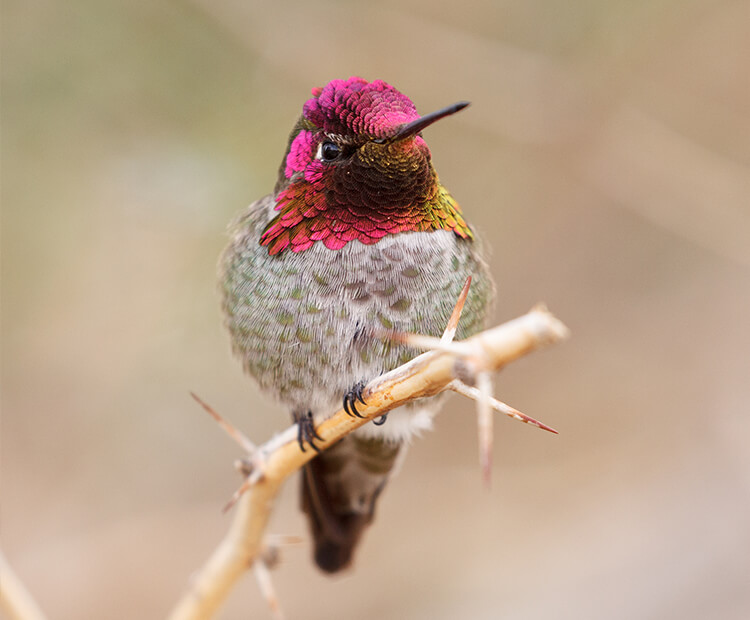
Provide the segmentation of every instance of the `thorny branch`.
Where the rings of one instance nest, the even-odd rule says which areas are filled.
[[[316,443],[322,451],[366,423],[413,399],[435,395],[449,389],[479,401],[480,458],[485,479],[488,479],[491,463],[491,409],[550,431],[554,430],[493,398],[490,393],[489,373],[540,347],[557,342],[568,335],[568,329],[543,307],[538,307],[518,318],[459,342],[451,342],[468,287],[468,281],[442,339],[400,334],[391,336],[416,347],[431,349],[396,369],[373,380],[362,390],[366,405],[357,405],[362,418],[354,418],[341,409],[316,428],[322,440]],[[297,426],[293,425],[250,453],[243,470],[248,478],[230,503],[237,502],[235,516],[227,534],[206,563],[195,576],[170,616],[171,620],[210,619],[225,600],[238,578],[255,563],[255,572],[275,614],[281,618],[281,612],[271,586],[265,559],[271,552],[263,537],[276,495],[287,478],[315,456],[314,450],[302,451],[297,440]],[[253,444],[196,397],[232,437],[247,450]]]

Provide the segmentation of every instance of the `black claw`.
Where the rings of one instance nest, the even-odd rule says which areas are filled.
[[[358,418],[362,418],[363,417],[358,411],[356,408],[356,397],[351,397],[350,401],[349,402],[350,415],[352,415]]]
[[[295,419],[298,425],[298,442],[302,452],[306,452],[305,443],[309,444],[316,452],[320,453],[321,451],[314,443],[314,439],[322,440],[315,427],[312,412],[309,411],[305,414],[299,415],[295,414]]]
[[[360,418],[364,417],[356,410],[356,403],[358,399],[362,404],[366,404],[362,394],[365,385],[365,381],[360,381],[351,388],[348,392],[344,394],[343,401],[343,408],[349,415]]]
[[[349,398],[348,393],[343,395],[343,408],[347,414],[351,416],[354,415],[350,409],[349,402]]]
[[[374,425],[379,426],[383,425],[387,420],[387,418],[388,414],[385,414],[372,421]]]

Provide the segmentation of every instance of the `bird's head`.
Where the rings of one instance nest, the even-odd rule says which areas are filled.
[[[304,250],[321,240],[329,249],[339,249],[354,239],[369,245],[388,234],[433,229],[449,229],[464,237],[470,236],[470,231],[461,217],[458,205],[441,185],[432,165],[430,151],[420,132],[429,125],[466,107],[468,103],[458,103],[425,116],[420,116],[411,100],[381,79],[369,82],[357,77],[346,80],[333,80],[322,88],[312,89],[313,97],[305,102],[302,115],[292,131],[275,190],[279,214],[264,231],[260,241],[274,254],[288,248],[296,252]]]

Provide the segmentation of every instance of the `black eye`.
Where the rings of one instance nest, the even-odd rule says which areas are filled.
[[[324,141],[320,147],[320,157],[323,161],[330,162],[334,161],[341,156],[341,150],[339,146],[335,143],[330,141]]]

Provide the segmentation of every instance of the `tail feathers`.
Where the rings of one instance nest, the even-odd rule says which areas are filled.
[[[325,572],[334,573],[344,569],[351,564],[353,553],[363,532],[372,519],[371,515],[361,515],[351,512],[347,514],[339,514],[333,517],[333,523],[337,531],[333,532],[330,528],[324,529],[319,524],[315,522],[315,518],[311,516],[311,524],[314,540],[314,559],[318,567]]]
[[[355,436],[349,436],[316,457],[305,466],[302,481],[302,509],[308,516],[314,543],[314,556],[316,564],[326,573],[335,573],[350,565],[354,551],[363,533],[374,517],[376,500],[388,479],[399,451],[399,445],[379,439],[365,439]]]

